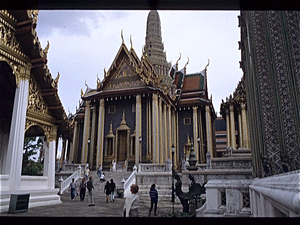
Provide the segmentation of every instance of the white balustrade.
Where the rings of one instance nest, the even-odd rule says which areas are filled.
[[[287,173],[277,175],[254,180],[249,187],[250,191],[251,207],[252,217],[300,217],[300,170]]]
[[[137,170],[135,168],[134,171],[132,173],[125,182],[124,185],[124,197],[126,198],[130,193],[130,187],[131,185],[136,183],[136,174]]]
[[[67,189],[68,189],[69,186],[72,181],[73,177],[76,182],[81,176],[81,166],[79,166],[77,171],[75,172],[70,176],[66,179],[62,181],[61,180],[60,178],[60,194],[61,194]]]

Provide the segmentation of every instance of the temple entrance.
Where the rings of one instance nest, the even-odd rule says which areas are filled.
[[[117,157],[117,162],[124,162],[126,160],[127,156],[126,147],[128,143],[127,142],[127,132],[125,129],[124,131],[120,131],[119,130],[118,135],[117,152],[118,150]]]

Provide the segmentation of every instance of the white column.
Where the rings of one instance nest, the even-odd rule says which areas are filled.
[[[229,113],[229,109],[226,109],[226,132],[227,142],[227,146],[231,146],[230,130],[230,120]]]
[[[171,105],[169,105],[168,108],[168,130],[167,128],[168,132],[168,139],[167,144],[168,154],[167,158],[171,159],[171,147],[173,143],[172,140],[172,127],[171,112]]]
[[[100,99],[99,112],[98,124],[97,141],[97,150],[96,163],[96,167],[100,166],[99,165],[99,164],[103,165],[103,159],[104,141],[104,126],[105,108],[105,101],[104,99]]]
[[[163,137],[162,135],[163,139],[163,143],[164,155],[162,162],[165,163],[167,158],[168,152],[167,146],[168,136],[166,121],[167,121],[167,111],[166,104],[164,104],[163,107]]]
[[[89,148],[90,153],[90,157],[89,162],[90,168],[93,168],[95,166],[97,169],[99,165],[93,165],[95,152],[94,153],[95,147],[95,138],[96,122],[96,107],[94,106],[93,105],[92,121],[91,139],[90,150]]]
[[[159,163],[163,163],[163,156],[164,154],[163,149],[163,133],[162,129],[163,131],[162,120],[162,112],[163,108],[162,104],[162,100],[163,99],[159,98],[159,118],[158,116],[159,124],[159,150],[158,148],[159,152]]]
[[[196,160],[197,158],[197,162],[200,161],[198,157],[198,137],[199,137],[198,133],[198,129],[197,112],[197,108],[199,107],[193,107],[193,138],[194,136],[193,141],[194,149]]]
[[[159,139],[158,132],[159,127],[158,118],[158,95],[155,93],[153,93],[152,104],[153,104],[152,108],[153,126],[152,130],[153,138],[153,163],[159,163],[159,154],[158,150],[159,146],[159,142],[158,137]]]
[[[241,109],[242,113],[241,114],[242,118],[242,122],[243,138],[243,147],[248,148],[249,148],[248,132],[247,125],[246,108],[246,104],[244,103],[241,104]]]
[[[29,80],[30,68],[25,68],[27,69],[24,73],[19,81],[19,85],[16,89],[14,101],[13,111],[11,123],[9,139],[8,146],[7,156],[5,161],[4,174],[9,174],[9,189],[12,190],[19,189],[20,185],[22,165],[23,152],[25,131],[26,113],[28,103],[29,85]]]
[[[84,122],[83,139],[82,147],[81,158],[81,162],[82,164],[86,164],[87,160],[88,142],[89,137],[90,117],[90,100],[86,100],[85,103],[86,103],[85,112]]]
[[[140,155],[142,154],[141,151],[141,147],[142,143],[139,142],[139,137],[143,136],[142,135],[142,131],[141,120],[142,114],[141,99],[141,95],[137,95],[136,98],[136,133],[135,144],[136,148],[135,153],[135,164],[138,168],[138,166],[140,162]]]
[[[232,105],[229,106],[230,110],[230,123],[231,139],[231,146],[234,148],[232,149],[236,149],[236,144],[235,131],[235,127],[234,112],[234,106]]]
[[[238,110],[238,122],[239,138],[239,148],[242,148],[243,146],[243,134],[242,125],[242,121],[241,110]]]
[[[48,188],[50,189],[54,189],[55,187],[55,150],[56,142],[54,138],[53,140],[49,142],[49,147],[47,153],[45,150],[44,168],[46,163],[46,172],[44,169],[44,176],[47,176],[48,178]]]
[[[213,154],[212,137],[211,120],[210,108],[209,105],[207,105],[205,106],[206,112],[206,127],[207,143],[207,151],[210,151],[211,155],[212,159],[214,155]]]
[[[72,144],[69,160],[71,164],[73,160],[75,163],[74,156],[77,149],[77,142],[78,144],[77,139],[78,139],[77,137],[78,123],[76,120],[74,126],[73,140],[73,144]]]

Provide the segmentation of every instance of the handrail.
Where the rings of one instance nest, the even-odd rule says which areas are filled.
[[[124,197],[127,197],[130,192],[130,186],[135,183],[136,183],[136,172],[137,172],[135,169],[125,182],[124,185]]]
[[[69,186],[72,181],[73,177],[75,181],[76,182],[81,176],[81,167],[79,167],[77,171],[76,171],[70,176],[64,180],[63,180],[61,176],[60,181],[60,192],[58,193],[62,194],[66,189],[68,189]]]

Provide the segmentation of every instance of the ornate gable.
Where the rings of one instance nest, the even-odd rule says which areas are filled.
[[[139,75],[140,74],[137,74],[136,70],[132,64],[130,58],[126,56],[124,56],[121,61],[118,67],[114,72],[109,74],[110,76],[109,82],[103,87],[103,90],[117,89],[132,88],[132,87],[145,86],[145,84],[141,79]]]

